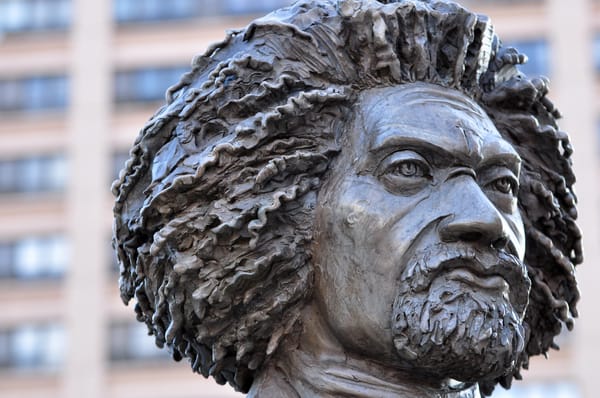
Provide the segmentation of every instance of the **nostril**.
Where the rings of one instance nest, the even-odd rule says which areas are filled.
[[[492,242],[492,247],[493,247],[497,250],[505,250],[508,245],[508,238],[504,237],[502,237]]]

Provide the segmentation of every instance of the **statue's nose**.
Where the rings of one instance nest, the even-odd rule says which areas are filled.
[[[439,230],[442,241],[447,242],[460,242],[478,243],[484,246],[492,246],[498,249],[504,249],[508,243],[505,222],[500,212],[485,194],[472,176],[463,175],[446,182],[446,184],[452,184],[451,196],[443,199],[449,203],[450,215],[441,221]]]

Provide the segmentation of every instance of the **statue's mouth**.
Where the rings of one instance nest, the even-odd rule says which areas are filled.
[[[501,293],[507,300],[510,289],[509,283],[500,275],[480,275],[468,268],[456,268],[444,275],[446,279],[465,283],[466,284],[480,289],[493,291],[495,293]]]
[[[481,250],[476,248],[451,245],[440,244],[427,247],[414,255],[409,261],[401,277],[401,289],[409,289],[414,293],[424,292],[430,288],[433,281],[440,278],[450,281],[460,282],[479,290],[484,290],[509,300],[514,307],[520,314],[524,314],[528,301],[529,292],[531,284],[525,265],[515,256],[504,251]]]

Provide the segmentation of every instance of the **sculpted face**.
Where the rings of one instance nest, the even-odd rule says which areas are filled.
[[[356,105],[354,121],[345,133],[344,150],[333,166],[329,180],[319,194],[314,255],[317,275],[315,297],[332,334],[350,351],[423,375],[433,375],[470,381],[502,375],[513,367],[517,356],[523,349],[524,334],[522,320],[527,305],[530,283],[522,263],[525,247],[523,224],[517,205],[520,159],[515,150],[500,135],[484,111],[470,99],[457,91],[425,83],[412,84],[365,91]]]

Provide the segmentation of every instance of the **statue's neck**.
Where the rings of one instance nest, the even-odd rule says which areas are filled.
[[[412,379],[401,372],[388,368],[377,362],[345,352],[339,343],[330,334],[320,317],[304,317],[303,331],[295,342],[288,341],[284,342],[274,357],[270,359],[255,381],[247,398],[267,398],[276,396],[283,398],[298,398],[315,397],[328,398],[341,397],[364,398],[376,397],[387,398],[409,398],[420,397],[443,398],[479,398],[477,384],[451,388],[447,383],[431,382]]]

